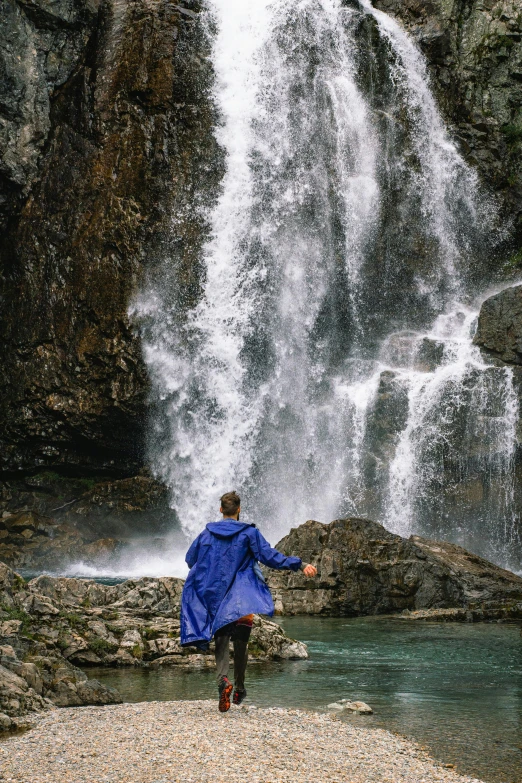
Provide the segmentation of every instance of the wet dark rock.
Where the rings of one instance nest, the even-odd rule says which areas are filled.
[[[469,620],[522,618],[522,578],[450,543],[433,541],[416,536],[405,539],[391,533],[378,524],[367,520],[352,518],[326,524],[310,521],[294,529],[276,547],[287,554],[297,554],[318,568],[318,579],[307,579],[302,573],[270,572],[267,580],[276,600],[276,609],[283,614],[315,614],[345,616],[382,614],[429,609],[463,608]]]
[[[4,229],[8,218],[19,209],[38,173],[38,164],[52,127],[51,108],[53,92],[67,81],[84,57],[89,40],[94,32],[98,18],[99,0],[58,0],[54,2],[47,0],[5,0],[1,3],[2,33],[0,44],[0,58],[2,62],[0,81],[0,213],[0,230]]]
[[[415,369],[425,372],[434,372],[442,363],[444,351],[444,344],[439,341],[424,337],[418,346],[418,350],[415,359]]]
[[[163,485],[144,472],[139,475],[120,480],[100,482],[84,494],[64,512],[67,519],[81,529],[91,529],[96,535],[103,530],[110,536],[124,536],[130,532],[134,535],[158,533],[172,528],[173,514],[168,504],[168,489]]]
[[[408,387],[396,372],[387,370],[381,373],[376,394],[368,410],[367,420],[364,438],[364,451],[365,457],[363,467],[365,479],[365,486],[369,487],[364,505],[375,515],[380,514],[388,491],[386,479],[389,463],[393,459],[400,434],[406,425],[408,414]]]
[[[456,131],[461,149],[467,158],[495,190],[503,194],[509,209],[516,218],[522,235],[522,79],[522,10],[518,0],[493,0],[484,4],[481,0],[462,0],[449,4],[441,0],[422,2],[418,0],[375,0],[376,7],[398,18],[417,40],[427,59],[440,106]]]
[[[204,217],[194,211],[182,223],[171,248],[169,226],[177,210],[185,210],[203,170],[211,191],[221,172],[215,138],[210,131],[215,121],[206,96],[209,70],[205,39],[198,23],[199,0],[187,0],[186,7],[135,0],[99,4],[96,0],[8,0],[2,4],[4,77],[0,84],[0,151],[4,157],[0,174],[0,199],[6,221],[0,246],[2,314],[0,318],[0,338],[3,349],[0,394],[1,470],[34,472],[35,467],[62,466],[80,476],[86,468],[122,478],[136,473],[143,463],[147,381],[139,343],[127,311],[146,272],[154,275],[155,258],[166,252],[171,253],[173,274],[188,304],[198,290],[196,256],[205,235]]]
[[[425,372],[433,372],[441,363],[443,358],[444,346],[442,342],[423,336],[413,331],[402,331],[393,333],[385,340],[380,352],[380,359],[385,363],[397,368],[409,368]]]
[[[485,300],[481,307],[474,342],[489,354],[509,364],[522,365],[522,285],[508,288]]]
[[[104,563],[118,550],[120,543],[115,539],[107,537],[93,540],[83,535],[74,525],[49,518],[32,511],[23,511],[10,516],[6,511],[0,521],[0,558],[9,565],[31,569],[40,568],[56,569],[72,561],[82,560],[88,563]]]
[[[168,530],[172,535],[175,519],[169,505],[166,487],[152,478],[146,471],[125,479],[112,479],[106,476],[73,477],[50,471],[43,471],[31,476],[11,478],[0,483],[0,558],[12,567],[32,570],[59,569],[73,562],[83,561],[88,564],[106,565],[137,537],[147,536],[151,547],[155,541],[161,546],[161,537]]]

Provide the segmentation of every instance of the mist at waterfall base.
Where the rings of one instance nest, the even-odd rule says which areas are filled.
[[[372,7],[369,1],[315,0],[209,0],[200,22],[210,44],[214,82],[209,99],[220,117],[214,131],[225,160],[224,177],[210,209],[195,186],[192,207],[206,219],[208,231],[197,268],[198,297],[188,296],[174,236],[186,213],[173,211],[173,243],[130,309],[141,335],[151,383],[149,457],[154,474],[170,487],[176,543],[167,541],[149,562],[146,547],[136,554],[126,573],[185,575],[178,553],[218,512],[220,494],[234,488],[243,496],[242,518],[256,523],[272,542],[309,518],[325,522],[345,516],[365,516],[404,536],[414,533],[452,541],[516,571],[521,565],[514,478],[518,405],[510,369],[487,362],[473,344],[478,308],[494,278],[495,245],[504,240],[493,203],[481,193],[475,173],[467,166],[445,128],[431,90],[425,62],[415,44],[393,19]]]

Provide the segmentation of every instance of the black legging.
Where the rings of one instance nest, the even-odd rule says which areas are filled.
[[[215,653],[217,676],[218,683],[220,683],[224,676],[228,676],[229,664],[229,644],[232,639],[233,642],[234,666],[234,682],[236,690],[244,690],[245,675],[248,659],[248,642],[251,631],[251,627],[247,626],[231,623],[217,630],[214,637],[215,645]]]

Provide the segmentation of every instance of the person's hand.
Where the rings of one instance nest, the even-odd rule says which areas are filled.
[[[309,564],[308,564],[303,568],[303,572],[306,577],[315,577],[317,574],[317,570],[313,565]]]

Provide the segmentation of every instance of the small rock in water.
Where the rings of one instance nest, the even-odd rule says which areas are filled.
[[[346,699],[342,699],[336,702],[327,705],[327,709],[336,712],[349,712],[351,713],[356,712],[359,714],[373,714],[373,711],[371,707],[362,701],[350,701]]]
[[[349,708],[361,714],[372,714],[373,712],[372,708],[364,702],[360,701],[355,701],[345,705],[345,709]]]

